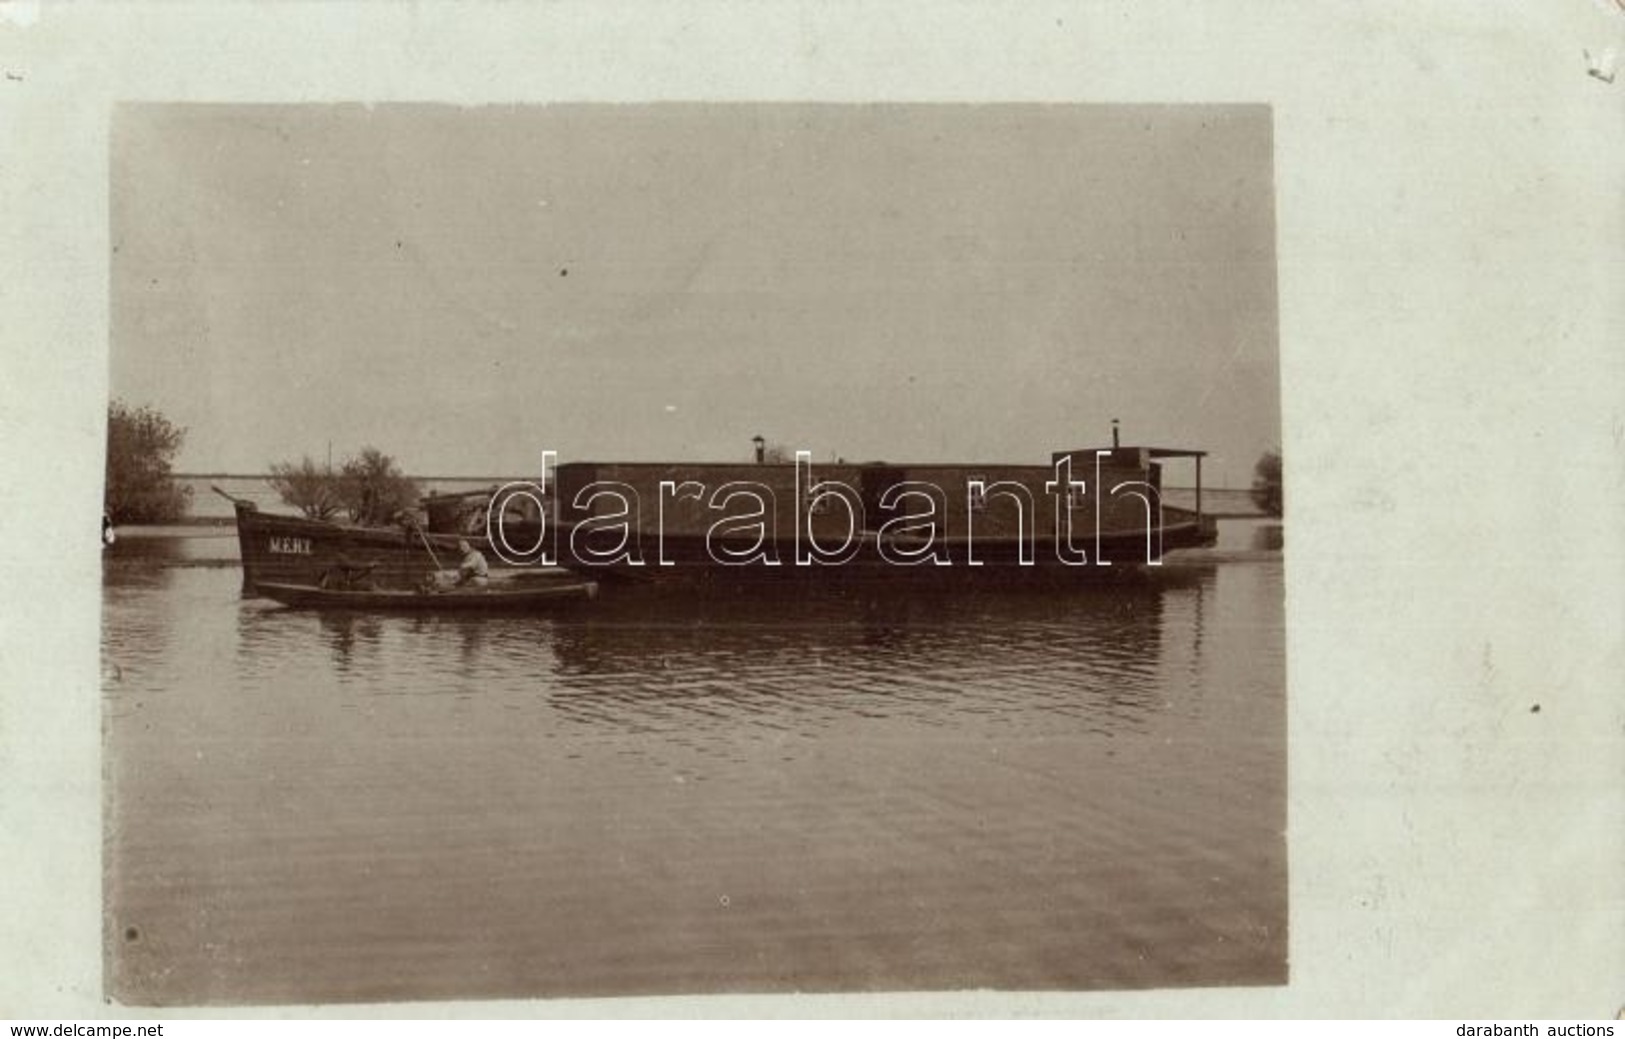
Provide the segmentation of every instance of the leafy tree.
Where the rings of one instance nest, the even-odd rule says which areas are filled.
[[[285,503],[301,510],[307,518],[326,520],[337,514],[344,505],[340,479],[330,468],[318,465],[307,455],[297,464],[283,462],[271,465],[269,482]]]
[[[271,466],[270,482],[285,503],[300,509],[307,517],[328,521],[343,512],[352,523],[372,526],[389,525],[403,511],[414,509],[420,496],[416,482],[404,476],[393,458],[370,446],[345,461],[337,472],[326,466],[319,466],[306,455],[299,464],[279,463]]]
[[[341,490],[343,503],[352,521],[364,525],[381,525],[391,523],[402,512],[414,509],[421,494],[416,482],[406,477],[392,458],[375,448],[368,445],[358,456],[345,461],[342,471]]]
[[[172,460],[184,442],[186,430],[173,424],[161,413],[147,406],[132,408],[119,399],[109,404],[104,507],[113,523],[156,523],[171,522],[184,516],[189,506],[191,489],[176,483],[172,476]]]
[[[1256,506],[1270,516],[1279,517],[1283,515],[1282,468],[1281,455],[1278,450],[1267,452],[1261,456],[1255,465],[1251,496]]]

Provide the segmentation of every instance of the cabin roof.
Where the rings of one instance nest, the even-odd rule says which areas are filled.
[[[1150,459],[1190,457],[1195,458],[1205,457],[1209,452],[1201,450],[1181,448],[1123,445],[1116,448],[1104,447],[1076,449],[1071,451],[1058,452],[1061,454],[1094,454],[1098,452],[1109,453],[1116,451],[1134,452],[1144,451]]]
[[[842,468],[847,469],[880,468],[934,469],[995,468],[1014,469],[1023,468],[1050,469],[1051,465],[1041,462],[1017,462],[981,460],[945,462],[917,462],[874,460],[854,461],[850,460],[834,461],[812,459],[809,464],[816,469]],[[560,462],[558,466],[612,466],[620,468],[732,467],[745,468],[792,467],[795,462],[757,462],[752,460],[706,461],[627,461],[583,459],[578,461]],[[1115,450],[1126,452],[1144,451],[1150,459],[1193,457],[1205,457],[1209,452],[1194,449],[1159,447],[1121,446]],[[1101,447],[1056,452],[1054,456],[1072,454],[1092,454],[1098,451],[1109,452],[1114,449]]]

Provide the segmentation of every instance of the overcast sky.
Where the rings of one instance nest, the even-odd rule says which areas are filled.
[[[115,396],[156,407],[190,430],[178,469],[254,473],[277,461],[381,447],[413,474],[529,474],[547,448],[571,459],[741,460],[754,433],[821,458],[1047,463],[1049,451],[1104,443],[1116,415],[1128,441],[1212,450],[1212,477],[1243,486],[1258,454],[1280,442],[1271,118],[1263,106],[661,104],[505,107],[125,105],[115,114],[112,150],[112,385]]]

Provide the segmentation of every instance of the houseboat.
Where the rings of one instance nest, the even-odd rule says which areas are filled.
[[[253,503],[234,498],[246,590],[261,582],[327,587],[353,585],[399,587],[417,583],[431,570],[455,567],[457,539],[464,537],[485,555],[492,570],[538,576],[568,570],[592,579],[642,581],[871,578],[889,581],[928,579],[1079,579],[1157,565],[1169,550],[1213,545],[1217,524],[1202,508],[1201,450],[1121,445],[1112,446],[1055,452],[1047,464],[815,462],[803,451],[791,462],[741,462],[573,462],[558,464],[547,478],[481,492],[424,499],[425,523],[410,516],[394,527],[358,527],[262,512]],[[1176,507],[1163,501],[1164,468],[1174,462],[1194,462],[1195,508]]]
[[[1213,545],[1217,527],[1201,504],[1201,450],[1114,446],[1055,452],[1047,465],[973,464],[815,463],[803,452],[793,462],[719,463],[577,462],[558,465],[547,495],[554,508],[546,558],[566,568],[612,578],[659,580],[705,575],[744,579],[871,577],[892,580],[956,573],[971,577],[1086,576],[1157,564],[1168,550]],[[1178,508],[1162,501],[1163,467],[1176,460],[1195,462],[1195,509]]]

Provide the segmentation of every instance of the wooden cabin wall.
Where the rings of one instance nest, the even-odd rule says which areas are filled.
[[[571,463],[558,467],[557,484],[562,518],[567,526],[593,515],[605,516],[620,508],[614,497],[602,497],[586,509],[575,509],[576,496],[592,482],[628,487],[639,508],[633,527],[651,537],[663,528],[666,538],[704,537],[718,520],[750,511],[750,502],[738,499],[724,509],[710,505],[724,487],[736,483],[768,496],[774,519],[772,535],[783,541],[795,538],[798,511],[807,509],[797,496],[794,464],[606,463]],[[1045,486],[1056,477],[1050,466],[951,465],[882,466],[886,480],[925,484],[939,489],[938,534],[946,540],[962,540],[973,533],[977,539],[1004,540],[1030,535],[1042,541],[1054,535],[1056,507],[1068,508],[1065,495],[1051,495]],[[1161,479],[1154,466],[1103,465],[1097,474],[1092,465],[1074,470],[1073,478],[1085,480],[1086,491],[1071,502],[1074,537],[1081,539],[1094,531],[1097,498],[1102,531],[1144,531],[1146,506],[1129,493],[1110,494],[1110,489],[1124,482],[1157,485]],[[863,478],[876,468],[848,463],[811,465],[811,482],[840,481],[851,487],[858,500],[877,498]],[[806,515],[813,536],[823,544],[838,545],[848,530],[848,511],[832,502],[827,508]],[[661,483],[695,481],[703,487],[702,497],[662,495]],[[1013,484],[1025,488],[1033,504],[1024,526],[1016,502],[999,484]],[[981,510],[968,508],[968,486],[973,479],[983,479],[990,491]],[[889,517],[864,515],[868,529],[877,529]],[[903,502],[909,514],[921,511],[917,499]]]

